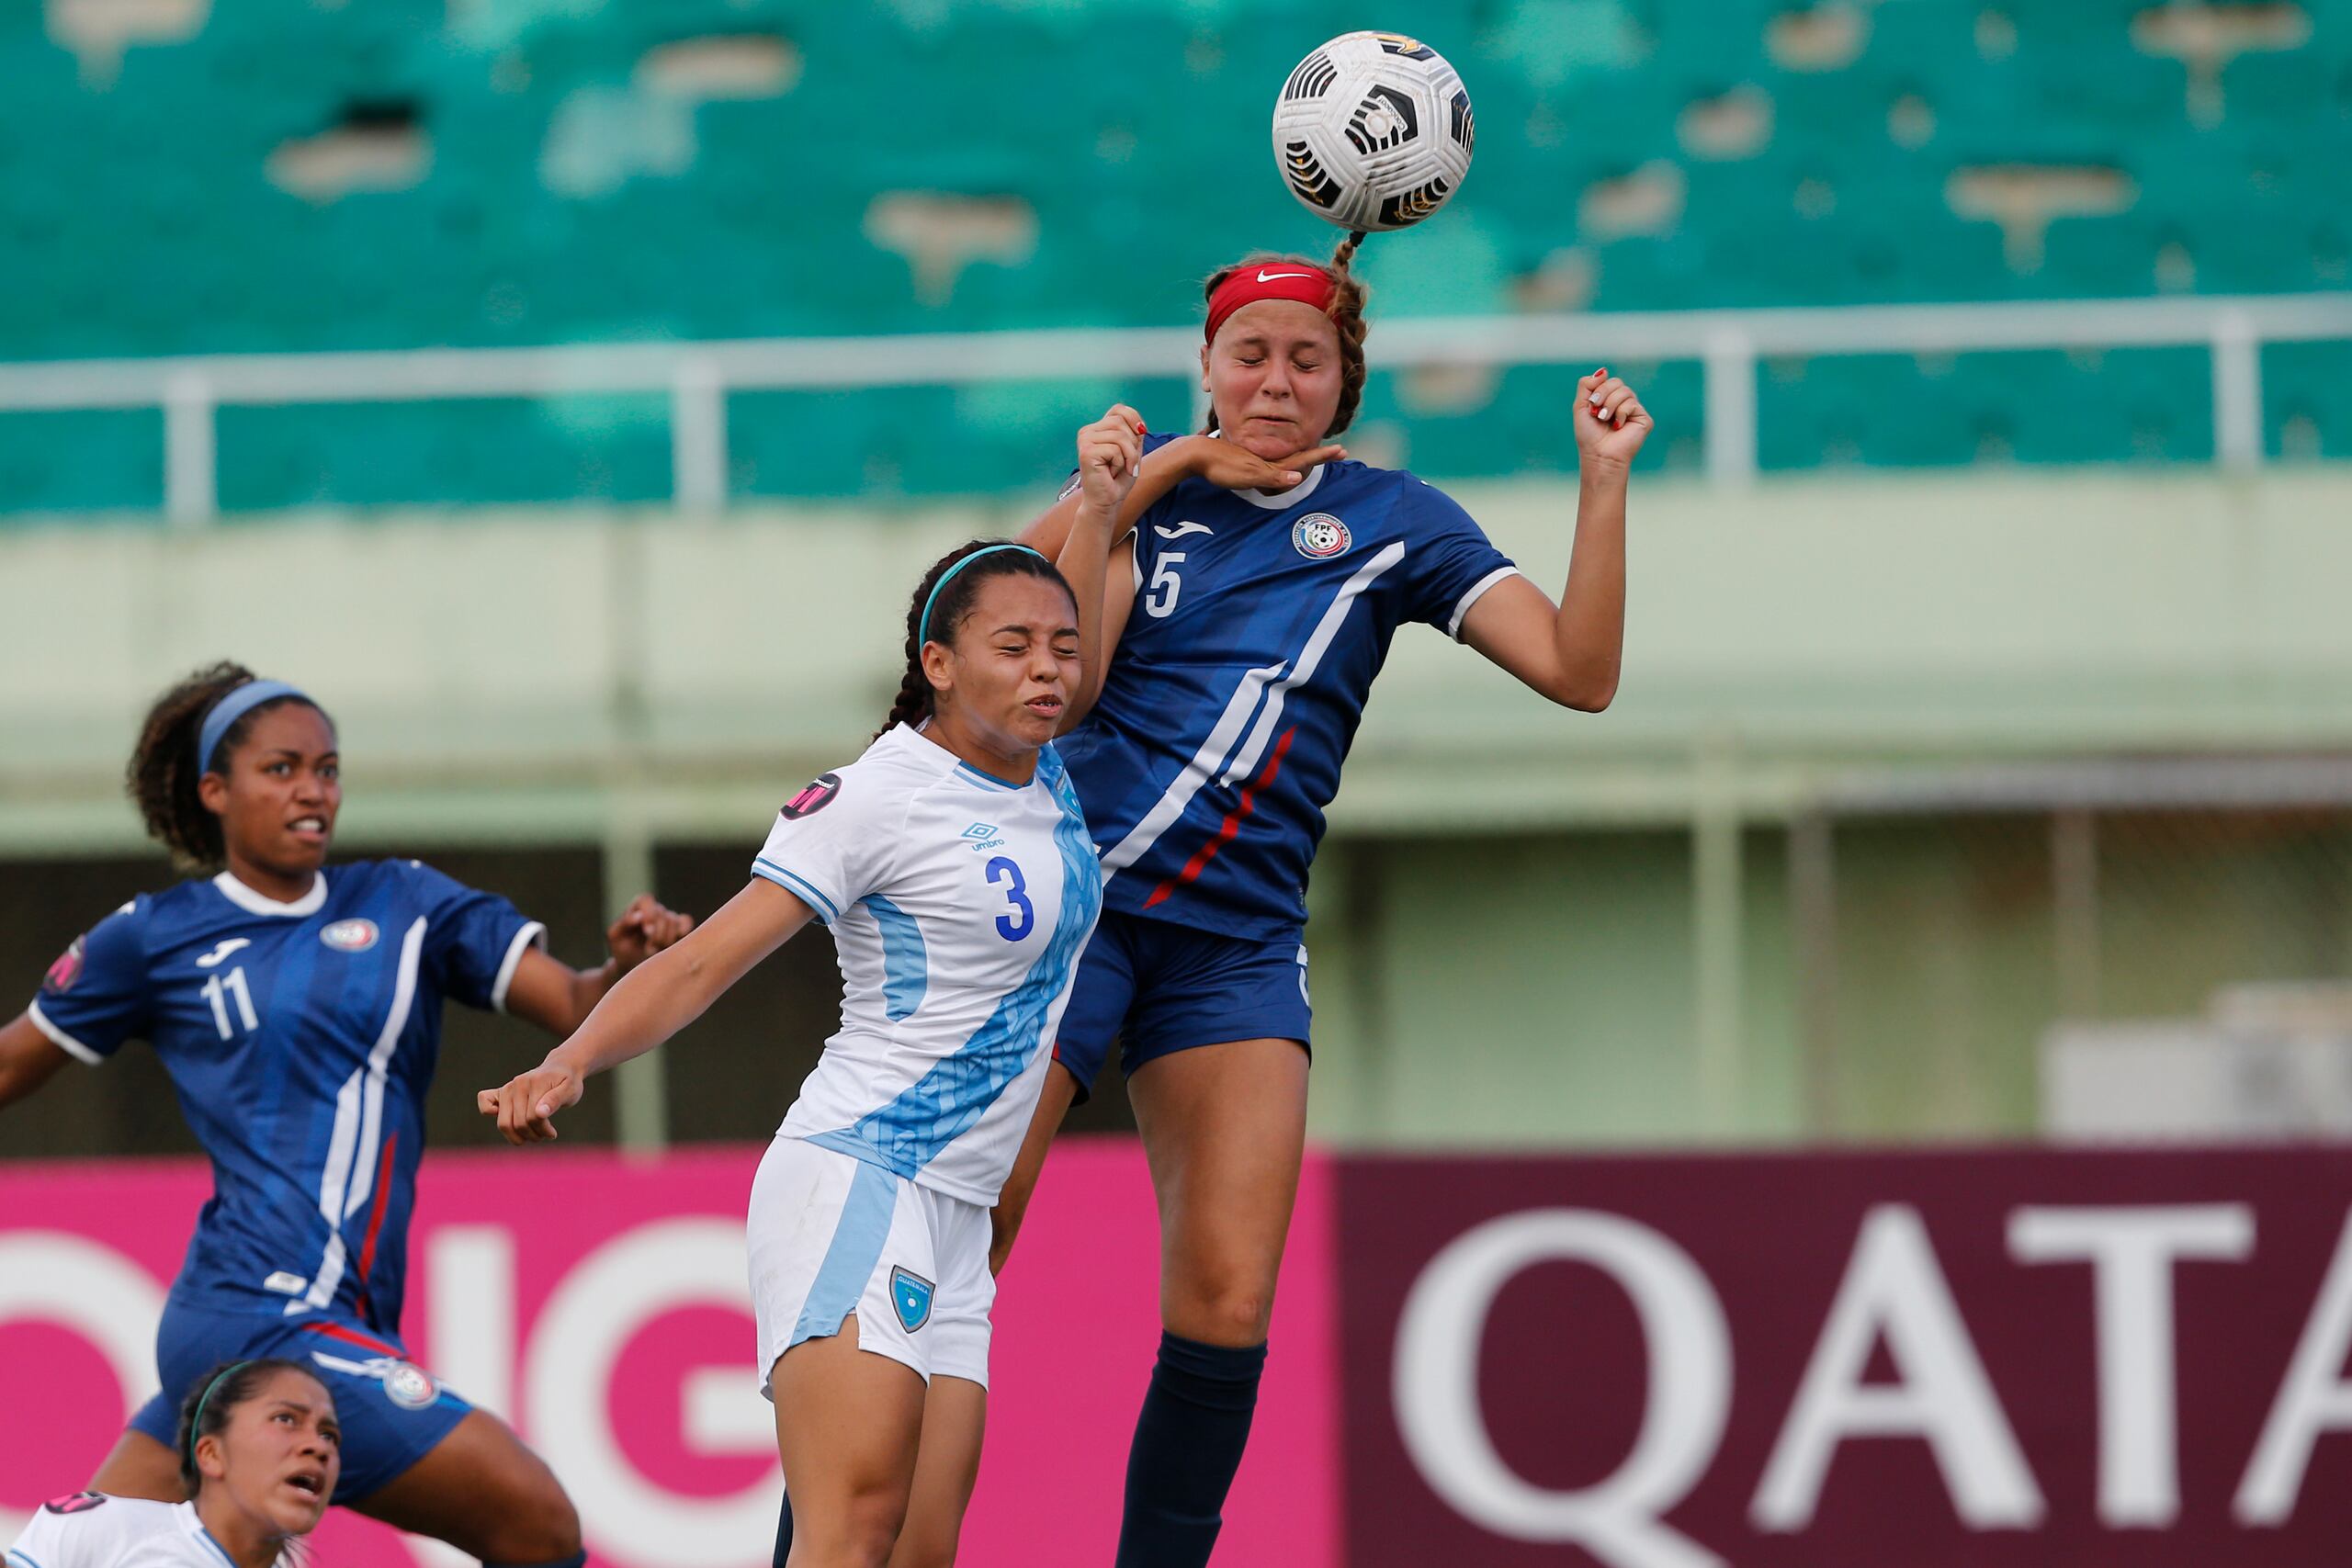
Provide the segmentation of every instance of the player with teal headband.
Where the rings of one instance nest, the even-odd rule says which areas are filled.
[[[609,962],[577,971],[543,953],[545,929],[508,903],[407,858],[326,863],[344,793],[336,728],[320,705],[297,688],[226,662],[194,673],[154,703],[130,762],[130,790],[153,837],[204,874],[127,902],[62,954],[26,1011],[0,1028],[0,1108],[33,1092],[72,1059],[100,1066],[135,1038],[153,1045],[211,1164],[215,1186],[167,1298],[156,1341],[159,1383],[176,1392],[211,1367],[260,1357],[305,1365],[340,1405],[342,1445],[334,1500],[493,1563],[560,1565],[582,1561],[578,1516],[559,1481],[512,1429],[418,1366],[401,1337],[409,1227],[446,1000],[512,1014],[563,1037],[624,971],[692,924],[643,897],[608,931]],[[138,1412],[90,1484],[117,1496],[175,1501],[184,1495],[175,1405],[159,1395]]]
[[[1052,743],[1099,642],[1060,571],[1033,547],[975,540],[933,564],[906,613],[906,675],[882,729],[856,761],[821,775],[784,805],[741,891],[692,934],[629,976],[542,1066],[480,1097],[512,1142],[542,1142],[591,1076],[664,1042],[812,919],[831,927],[843,979],[842,1019],[763,1159],[749,1205],[747,1243],[763,1390],[773,1400],[780,1457],[798,1529],[795,1562],[883,1568],[943,1568],[952,1561],[982,1448],[993,1297],[991,1210],[1032,1119],[1057,1021],[1101,905],[1101,880],[1086,823]],[[1142,436],[1131,411],[1117,409],[1080,434],[1080,513],[1108,522],[1135,479]]]
[[[288,1359],[259,1359],[235,1361],[207,1372],[187,1392],[178,1415],[178,1464],[187,1500],[176,1503],[87,1492],[45,1504],[6,1555],[7,1568],[269,1568],[296,1562],[292,1544],[311,1532],[322,1517],[341,1472],[342,1432],[332,1394],[314,1371]]]

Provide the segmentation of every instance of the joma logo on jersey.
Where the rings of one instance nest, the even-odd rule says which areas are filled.
[[[970,847],[977,852],[1002,846],[1005,840],[999,836],[1000,830],[997,826],[976,822],[962,832],[960,838],[970,842]]]
[[[1301,517],[1294,525],[1293,542],[1299,554],[1311,559],[1327,559],[1344,554],[1351,546],[1351,536],[1345,524],[1333,514],[1317,513]]]

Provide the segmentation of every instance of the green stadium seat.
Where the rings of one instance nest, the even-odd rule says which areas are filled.
[[[0,130],[0,232],[20,285],[0,299],[0,358],[710,338],[1172,321],[1189,314],[1207,270],[1253,247],[1326,250],[1338,236],[1297,209],[1272,177],[1266,119],[1281,66],[1362,18],[1341,4],[1210,0],[913,7],[820,6],[811,0],[609,0],[598,6],[450,7],[439,0],[337,6],[269,0],[213,7],[192,38],[130,47],[110,78],[51,41],[38,6],[0,20],[0,68],[13,112]],[[1445,3],[1412,18],[1465,73],[1484,130],[1476,168],[1453,209],[1421,232],[1373,241],[1363,264],[1385,314],[1516,310],[1522,282],[1565,251],[1590,258],[1599,310],[2344,288],[2352,255],[2352,8],[2310,6],[2311,42],[2227,62],[2220,124],[2192,124],[2187,68],[2132,41],[2144,0],[2013,7],[2014,47],[1988,57],[1967,7],[1874,5],[1853,59],[1821,69],[1773,57],[1767,41],[1791,0],[1657,0],[1640,13]],[[2193,458],[2211,450],[2210,420],[2149,360],[1966,356],[1937,378],[1904,359],[1825,361],[1763,386],[1766,463],[1962,463],[1989,449],[2026,462]],[[528,406],[240,411],[222,416],[221,488],[232,505],[658,496],[668,489],[667,430],[658,395],[628,415]],[[738,397],[730,435],[745,494],[944,493],[1035,483],[1100,383],[1059,387]],[[583,91],[630,102],[647,52],[690,37],[750,31],[787,39],[798,71],[781,94],[644,111],[689,133],[674,165],[652,160],[594,197],[552,190],[544,178],[552,126]],[[151,414],[0,418],[0,509],[152,506],[161,479]],[[1415,458],[1451,477],[1524,471],[1555,460],[1557,367],[1508,373],[1483,410],[1409,410],[1376,379],[1365,416],[1409,426]],[[889,191],[1017,198],[1036,215],[1035,254],[969,262],[944,307],[919,299],[908,261],[866,234],[871,203]],[[2012,271],[1996,225],[1955,215],[1943,196],[1954,170],[1999,164],[2115,165],[2138,186],[2128,211],[2053,221],[2038,271]],[[270,153],[362,114],[407,108],[431,144],[431,164],[411,188],[311,200],[270,183]],[[2267,357],[2283,379],[2267,406],[2272,446],[2339,454],[2352,445],[2352,409],[2323,345]],[[1681,211],[1657,231],[1599,232],[1579,215],[1593,185],[1662,161],[1683,179]],[[1747,155],[1711,159],[1681,145],[1685,109],[1746,83],[1770,100],[1770,134]],[[1696,429],[1697,369],[1666,365],[1649,396],[1690,401],[1678,428]],[[1898,99],[1924,105],[1924,139],[1899,142],[1888,117]],[[2069,406],[2012,429],[2018,386]]]

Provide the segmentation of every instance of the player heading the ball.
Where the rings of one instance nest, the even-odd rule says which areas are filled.
[[[1207,1561],[1250,1424],[1305,1139],[1311,1006],[1304,937],[1307,876],[1364,703],[1397,629],[1417,621],[1460,640],[1555,705],[1599,712],[1616,694],[1623,639],[1627,477],[1652,423],[1633,389],[1603,368],[1581,378],[1559,422],[1579,466],[1571,563],[1557,604],[1519,570],[1458,503],[1413,474],[1352,461],[1334,443],[1357,412],[1366,376],[1366,289],[1351,266],[1363,236],[1351,233],[1327,264],[1289,253],[1253,254],[1207,279],[1200,366],[1211,412],[1201,434],[1153,440],[1115,523],[1061,501],[1023,536],[1061,560],[1090,616],[1099,597],[1108,660],[1080,697],[1062,751],[1102,854],[1106,911],[1079,970],[1033,1130],[998,1209],[999,1256],[1011,1247],[1055,1128],[1101,1069],[1116,1037],[1148,1152],[1164,1229],[1161,1347],[1131,1449],[1118,1568],[1197,1568]]]

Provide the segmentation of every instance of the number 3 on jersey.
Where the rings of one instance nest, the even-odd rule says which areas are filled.
[[[242,966],[230,970],[225,976],[216,973],[200,990],[201,997],[209,1003],[220,1038],[226,1042],[235,1037],[228,1001],[234,997],[237,1019],[247,1034],[258,1031],[259,1023]]]
[[[1026,894],[1025,879],[1017,863],[1008,857],[999,856],[989,862],[984,874],[991,886],[1003,885],[1014,912],[998,916],[995,927],[1005,941],[1017,942],[1028,935],[1035,926],[1035,908]]]

